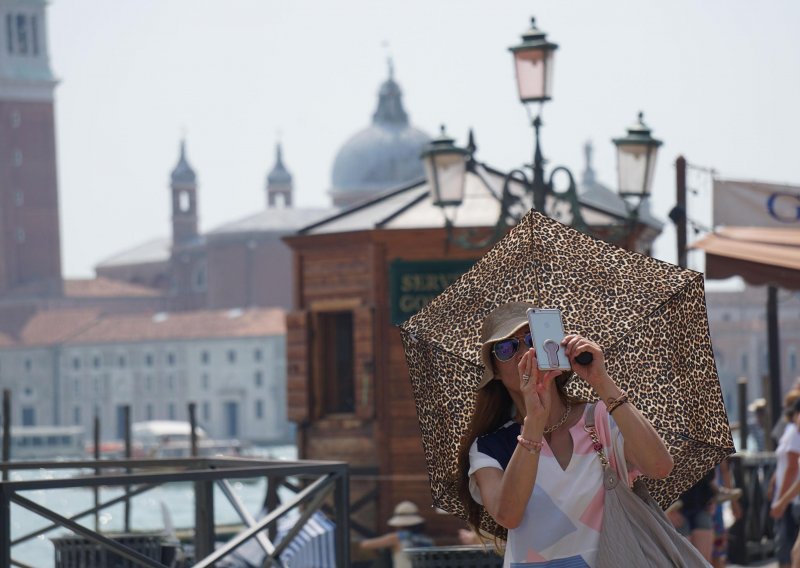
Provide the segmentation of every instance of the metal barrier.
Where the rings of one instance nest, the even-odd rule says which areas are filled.
[[[347,463],[324,461],[278,461],[242,458],[185,458],[181,459],[146,459],[46,462],[7,462],[2,465],[9,471],[37,469],[76,469],[102,472],[97,474],[59,479],[4,481],[0,483],[0,566],[29,567],[12,559],[12,547],[59,527],[64,527],[138,566],[164,568],[168,567],[115,539],[81,525],[75,521],[166,483],[175,482],[193,482],[195,503],[195,568],[207,568],[230,554],[246,541],[255,538],[266,555],[265,565],[282,566],[280,556],[316,511],[320,509],[331,494],[334,513],[336,566],[349,566],[349,474]],[[79,513],[68,518],[21,495],[22,491],[80,488],[96,488],[102,486],[125,487],[130,488],[126,494]],[[270,491],[266,501],[275,504],[259,521],[253,519],[231,488],[229,480],[258,478],[265,477]],[[215,531],[213,489],[215,484],[219,485],[246,527],[223,545],[215,549]],[[50,525],[11,541],[11,506],[12,502],[51,521]],[[279,542],[273,543],[269,535],[273,534],[278,519],[294,509],[301,511],[298,520]],[[290,477],[300,481],[295,485],[285,485],[297,492],[283,503],[277,503],[275,486]]]
[[[738,453],[731,456],[729,460],[736,487],[741,488],[743,492],[740,502],[742,516],[728,529],[728,557],[731,562],[744,565],[774,556],[775,545],[772,519],[769,514],[770,502],[767,497],[770,480],[775,470],[776,458],[772,452],[759,452],[757,453]]]
[[[496,553],[491,544],[485,545],[413,548],[405,549],[406,554],[410,557],[413,568],[502,568],[504,557]]]

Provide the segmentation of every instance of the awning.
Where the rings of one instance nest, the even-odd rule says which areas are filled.
[[[708,278],[717,279],[740,276],[749,283],[755,285],[771,285],[786,289],[800,289],[800,229],[793,228],[727,227],[706,236],[692,244],[690,248],[703,250],[706,254],[706,268],[705,273]]]

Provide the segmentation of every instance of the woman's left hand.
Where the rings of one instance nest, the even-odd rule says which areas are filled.
[[[604,355],[601,348],[597,344],[582,336],[575,334],[571,334],[564,337],[561,343],[565,347],[565,352],[570,361],[573,371],[591,386],[598,390],[604,381],[608,380],[609,376],[606,369]],[[575,361],[575,357],[584,352],[590,353],[593,358],[592,362],[587,365],[583,365]]]

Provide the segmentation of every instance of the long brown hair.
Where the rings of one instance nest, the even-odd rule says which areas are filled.
[[[483,508],[473,499],[469,489],[469,479],[468,474],[470,466],[469,454],[470,448],[475,439],[498,429],[510,419],[513,402],[509,393],[502,381],[498,380],[492,380],[477,392],[474,410],[467,431],[461,440],[458,456],[458,463],[456,485],[459,498],[467,513],[467,521],[473,530],[480,535],[480,527]],[[582,402],[572,397],[565,392],[565,386],[572,377],[572,371],[567,371],[555,379],[559,396],[563,401]]]

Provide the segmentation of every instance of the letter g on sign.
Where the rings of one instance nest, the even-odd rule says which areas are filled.
[[[779,192],[771,194],[767,201],[767,209],[770,216],[780,222],[787,223],[796,223],[800,222],[800,195],[782,192]]]

